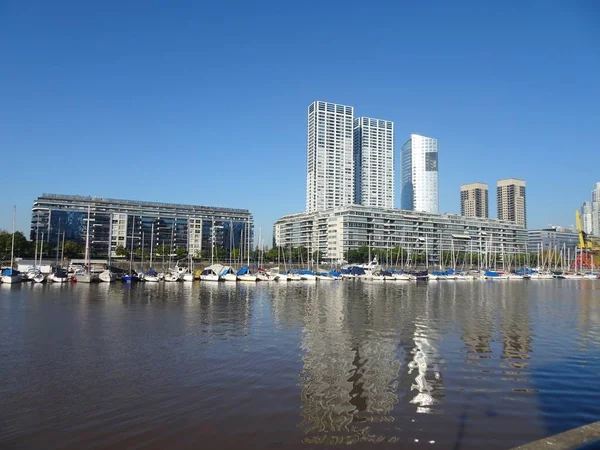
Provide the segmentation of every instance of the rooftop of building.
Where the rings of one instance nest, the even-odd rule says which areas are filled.
[[[522,228],[516,222],[502,220],[494,218],[470,217],[452,213],[434,213],[411,210],[407,210],[398,208],[387,208],[368,206],[354,204],[352,205],[347,205],[319,211],[311,212],[303,212],[286,215],[276,220],[275,223],[283,220],[298,219],[315,215],[324,214],[339,213],[352,210],[356,211],[371,212],[375,214],[403,214],[428,218],[432,220],[438,218],[463,221],[478,221],[482,223],[495,224],[500,224],[512,227]]]
[[[88,196],[44,193],[36,199],[35,202],[44,201],[66,201],[89,202],[112,204],[119,203],[134,206],[142,206],[157,207],[176,208],[218,211],[223,211],[245,213],[249,213],[249,210],[244,209],[221,207],[216,207],[197,205],[170,203],[155,202],[136,200],[115,199],[111,198]]]
[[[461,189],[466,188],[464,189],[470,188],[483,186],[487,189],[488,188],[488,184],[483,182],[474,182],[470,183],[460,185]]]
[[[525,180],[517,178],[506,178],[497,181],[497,185],[500,186],[505,186],[513,184],[521,185],[522,184],[524,186],[526,182]]]

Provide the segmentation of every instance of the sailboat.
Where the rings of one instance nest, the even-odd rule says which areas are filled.
[[[10,267],[2,271],[1,278],[2,283],[13,284],[21,282],[21,273],[13,268],[14,262],[14,251],[15,229],[16,205],[13,209],[13,226],[12,233],[11,256],[11,260]]]
[[[47,278],[48,281],[56,283],[64,283],[68,281],[68,275],[66,271],[59,266],[59,254],[60,230],[60,225],[57,234],[56,257],[56,261],[53,273],[49,274]],[[62,245],[64,250],[64,231],[63,234],[63,243]]]
[[[187,272],[183,274],[183,281],[188,282],[193,282],[194,280],[193,264],[191,252],[189,252],[189,263]]]
[[[85,259],[87,266],[75,272],[74,276],[74,280],[77,282],[90,283],[99,280],[98,274],[91,272],[90,249],[89,235],[90,225],[90,206],[88,205],[87,223],[86,230],[86,238]]]
[[[248,220],[247,243],[247,265],[241,268],[237,273],[237,277],[238,281],[249,282],[256,282],[257,280],[256,275],[251,273],[249,264],[250,252],[250,225]]]
[[[169,259],[169,273],[165,273],[164,280],[166,282],[176,282],[180,280],[179,274],[177,269],[172,269],[171,266],[172,261],[171,259],[173,251],[174,230],[176,218],[175,216],[172,226],[171,231],[171,241]]]
[[[135,216],[133,216],[132,226],[130,240],[131,238],[130,251],[130,261],[129,270],[126,274],[122,276],[122,281],[127,282],[135,282],[139,281],[139,277],[137,275],[133,270],[133,237],[135,225]]]
[[[237,282],[237,276],[235,271],[231,265],[232,263],[233,239],[233,235],[234,231],[233,226],[233,221],[230,222],[229,241],[229,266],[224,266],[219,276],[222,281]]]
[[[107,269],[100,273],[99,277],[100,281],[110,283],[116,281],[116,274],[111,271],[111,267],[112,247],[111,243],[112,237],[112,213],[109,218],[110,222],[109,225],[108,248],[108,265]]]
[[[151,235],[150,252],[150,258],[149,267],[148,271],[144,275],[144,281],[149,282],[156,282],[160,281],[160,277],[156,270],[153,269],[153,256],[154,234],[154,223],[152,223]]]

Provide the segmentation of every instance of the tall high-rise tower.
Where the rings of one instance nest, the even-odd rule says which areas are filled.
[[[581,215],[582,227],[583,231],[588,234],[593,234],[592,217],[592,205],[590,201],[585,201],[580,210]]]
[[[591,212],[591,216],[592,234],[596,236],[600,236],[600,182],[597,182],[595,188],[592,192]]]
[[[475,217],[488,218],[488,185],[485,183],[481,183],[477,182],[463,185],[461,185],[461,215],[468,217]]]
[[[363,117],[354,119],[354,201],[358,204],[375,207],[394,208],[394,130],[392,121],[382,120]]]
[[[354,203],[353,123],[353,107],[320,101],[316,101],[308,106],[307,172],[306,201],[306,212],[313,212]]]
[[[404,145],[402,151],[402,163],[401,172],[402,180],[401,209],[438,213],[439,208],[438,191],[438,141],[432,138],[411,134],[410,138]]]
[[[524,180],[510,178],[497,181],[497,201],[498,219],[514,222],[526,228],[527,224],[526,209],[526,184]]]

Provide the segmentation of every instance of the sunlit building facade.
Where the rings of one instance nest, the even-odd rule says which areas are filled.
[[[489,217],[488,202],[488,185],[485,183],[481,183],[477,182],[463,185],[461,185],[461,215],[469,217],[476,217],[485,218]]]
[[[581,212],[582,228],[585,233],[589,234],[593,234],[593,223],[592,206],[592,202],[587,201],[582,204]]]
[[[118,246],[136,251],[140,247],[148,256],[150,251],[168,247],[170,252],[180,247],[195,256],[199,256],[203,250],[213,251],[213,247],[224,249],[228,255],[234,249],[247,248],[248,232],[252,243],[253,217],[248,210],[238,209],[112,199],[71,195],[44,194],[35,200],[32,208],[31,239],[42,238],[46,242],[54,244],[64,236],[65,240],[84,244],[86,240],[88,213],[90,218],[89,237],[91,254],[99,256],[107,256],[110,248],[113,257]]]
[[[354,187],[355,191],[354,195],[355,203],[367,206],[390,208],[394,208],[394,125],[392,121],[362,117],[354,119],[354,168],[355,180]]]
[[[354,110],[352,106],[343,105],[319,101],[314,101],[308,108],[307,161],[306,211],[312,212],[354,203],[354,165],[353,128]]]
[[[401,209],[433,213],[437,213],[439,209],[438,186],[438,140],[413,133],[402,148],[401,167],[402,188],[401,195]]]
[[[596,236],[600,236],[600,181],[596,185],[596,186],[591,195],[592,199],[591,206],[591,216],[592,234]]]
[[[508,221],[514,222],[523,227],[527,228],[526,201],[526,184],[524,180],[512,178],[497,181],[497,205],[498,219]]]
[[[344,258],[345,252],[363,247],[369,247],[383,250],[399,247],[414,254],[427,255],[429,261],[434,264],[440,260],[441,252],[453,250],[463,252],[513,255],[523,253],[527,250],[527,231],[513,222],[490,219],[466,217],[454,214],[439,214],[393,209],[373,208],[360,205],[352,205],[314,213],[303,213],[285,216],[275,222],[273,230],[275,245],[285,247],[306,247],[312,252],[319,250],[324,261],[339,262]]]
[[[579,236],[576,231],[565,227],[554,226],[549,228],[543,229],[528,230],[528,245],[529,251],[533,253],[538,251],[551,250],[555,250],[560,251],[564,249],[570,250],[573,255],[579,243]]]

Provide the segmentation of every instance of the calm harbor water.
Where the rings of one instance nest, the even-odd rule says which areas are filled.
[[[552,280],[414,283],[373,282],[218,284],[203,283],[35,285],[0,286],[0,448],[151,448],[348,448],[407,448],[504,449],[600,419],[600,281]]]

